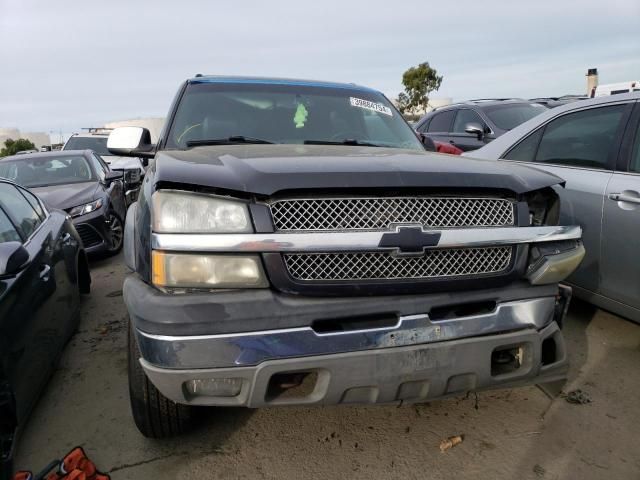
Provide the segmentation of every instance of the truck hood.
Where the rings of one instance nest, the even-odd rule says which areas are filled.
[[[304,145],[234,145],[198,147],[187,150],[168,150],[159,152],[154,165],[156,185],[161,182],[182,183],[269,196],[285,190],[313,189],[392,188],[480,188],[505,189],[519,194],[562,183],[563,179],[548,173],[528,167],[413,150],[371,147]]]
[[[98,182],[94,181],[90,182],[86,182],[29,188],[35,194],[50,208],[60,209],[64,210],[72,207],[88,203],[96,199],[95,195],[98,188]]]
[[[107,163],[112,170],[139,169],[143,175],[144,173],[144,168],[139,158],[131,157],[126,157],[110,155],[102,155],[103,160]]]

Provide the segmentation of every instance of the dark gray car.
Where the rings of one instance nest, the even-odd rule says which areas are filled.
[[[458,103],[439,108],[429,113],[418,122],[415,129],[432,140],[453,145],[464,151],[468,151],[478,149],[524,122],[546,111],[546,107],[537,103],[519,99],[480,99]]]
[[[640,235],[640,93],[631,93],[572,103],[546,112],[470,155],[477,158],[506,160],[531,164],[566,179],[566,188],[558,190],[561,197],[561,223],[580,224],[583,228],[583,238],[587,254],[582,264],[569,279],[575,294],[601,307],[640,323],[640,268],[635,241]]]

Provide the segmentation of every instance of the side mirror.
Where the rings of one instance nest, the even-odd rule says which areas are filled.
[[[484,129],[480,124],[473,122],[472,122],[465,125],[465,132],[477,136],[478,140],[481,140],[485,134]]]
[[[421,142],[427,151],[436,152],[437,150],[436,146],[432,139],[424,134],[420,133],[419,136]]]
[[[128,156],[146,158],[150,158],[154,156],[154,151],[155,146],[151,142],[151,135],[148,129],[141,127],[120,127],[113,130],[110,134],[107,143],[107,147],[110,153],[120,156]]]
[[[10,276],[19,272],[29,261],[29,254],[23,245],[19,242],[12,241],[10,242],[0,243],[0,276]]]
[[[113,180],[122,179],[123,179],[124,175],[122,171],[115,170],[111,170],[105,174],[105,182],[108,183],[112,182]]]

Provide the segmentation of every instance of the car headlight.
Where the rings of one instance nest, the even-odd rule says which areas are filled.
[[[249,233],[253,231],[247,205],[240,201],[230,200],[205,194],[179,191],[166,190],[155,192],[152,197],[153,211],[153,231],[160,233]]]
[[[124,170],[124,178],[126,183],[129,184],[134,184],[139,182],[141,178],[141,174],[139,169],[128,169]]]
[[[152,251],[152,283],[157,287],[180,288],[264,288],[269,287],[258,255],[248,255],[244,256],[230,255],[182,254],[158,251]]]
[[[69,210],[69,214],[71,217],[75,217],[87,214],[95,211],[101,208],[103,204],[102,198],[89,203],[74,207]]]

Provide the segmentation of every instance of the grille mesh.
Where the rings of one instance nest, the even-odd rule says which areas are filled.
[[[317,281],[389,279],[417,279],[450,277],[499,273],[508,269],[511,262],[513,247],[509,246],[459,249],[428,250],[425,255],[418,257],[410,257],[394,256],[390,254],[373,252],[351,253],[284,254],[284,260],[289,273],[294,279]]]
[[[497,227],[514,225],[514,207],[511,201],[504,199],[485,198],[417,197],[386,197],[380,198],[291,199],[274,201],[270,206],[276,231],[324,231],[388,229],[391,224],[419,224],[425,227],[444,228],[467,227]]]

